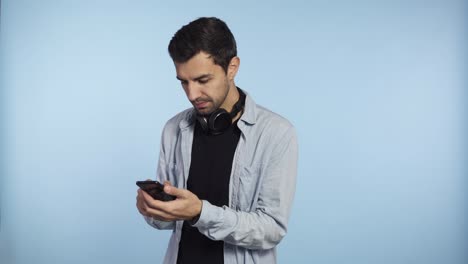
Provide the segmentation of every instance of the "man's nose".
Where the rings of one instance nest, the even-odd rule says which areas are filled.
[[[189,100],[190,101],[194,101],[200,97],[201,93],[200,88],[196,83],[197,82],[190,82],[188,83],[187,83],[185,91],[186,91],[186,94]]]

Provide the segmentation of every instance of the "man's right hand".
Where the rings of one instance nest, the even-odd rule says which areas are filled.
[[[142,215],[158,220],[163,221],[190,220],[197,216],[201,213],[202,206],[202,202],[196,195],[189,191],[184,189],[179,189],[171,185],[167,180],[164,184],[164,190],[167,194],[172,195],[177,197],[176,200],[166,202],[153,199],[151,196],[141,189],[138,190],[137,201],[137,208]]]

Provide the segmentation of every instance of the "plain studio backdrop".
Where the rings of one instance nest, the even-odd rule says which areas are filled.
[[[250,93],[257,102],[288,118],[297,127],[300,149],[297,189],[287,235],[278,247],[279,263],[359,264],[463,264],[468,262],[467,136],[467,35],[468,9],[464,0],[406,1],[77,1],[23,1],[3,0],[1,4],[1,167],[0,264],[99,263],[161,263],[171,231],[157,231],[146,224],[135,207],[136,181],[155,177],[162,127],[171,116],[190,106],[178,81],[167,48],[168,41],[180,27],[201,16],[216,16],[226,21],[236,38],[241,65],[236,84]]]

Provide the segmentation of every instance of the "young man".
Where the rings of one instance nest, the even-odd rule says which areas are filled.
[[[165,184],[164,191],[177,199],[167,202],[156,200],[139,188],[137,199],[137,208],[149,224],[156,228],[173,230],[164,262],[168,264],[183,263],[276,263],[276,246],[286,234],[288,220],[295,190],[297,163],[297,142],[294,128],[286,119],[256,104],[250,96],[236,86],[234,80],[240,64],[236,49],[235,39],[226,24],[217,18],[200,18],[181,28],[171,40],[168,48],[175,65],[177,77],[193,107],[178,114],[168,121],[163,129],[157,179]]]

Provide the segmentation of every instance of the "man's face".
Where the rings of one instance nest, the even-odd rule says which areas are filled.
[[[207,115],[219,108],[225,108],[224,105],[229,89],[229,81],[227,76],[222,67],[215,64],[209,54],[202,52],[200,52],[184,63],[175,63],[177,77],[181,82],[183,88],[189,100],[200,115]]]

